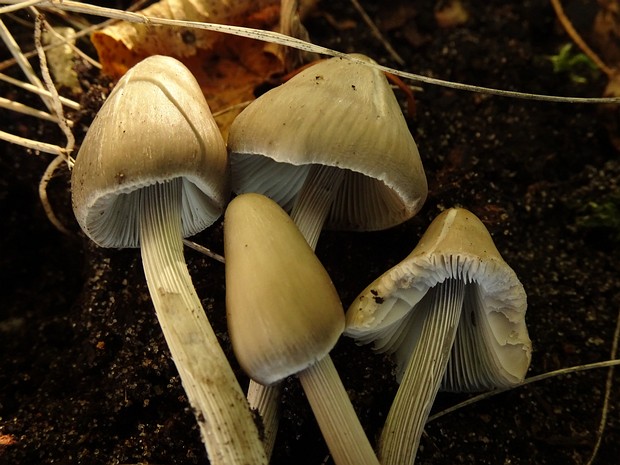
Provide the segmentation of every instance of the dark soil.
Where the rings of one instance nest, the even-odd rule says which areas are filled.
[[[209,462],[152,309],[137,250],[103,250],[92,245],[79,231],[70,211],[69,174],[63,170],[50,185],[50,198],[62,221],[74,232],[69,238],[48,223],[37,196],[37,183],[51,158],[3,143],[0,158],[0,210],[3,221],[0,258],[1,295],[0,326],[0,464],[205,464]],[[407,223],[384,232],[358,234],[326,232],[316,250],[332,277],[346,307],[372,279],[407,255],[431,220],[445,207],[464,206],[479,216],[489,228],[502,255],[518,274],[529,296],[528,324],[535,349],[529,375],[609,359],[620,305],[619,244],[620,163],[598,105],[546,103],[486,96],[426,85],[416,96],[416,117],[409,122],[421,153],[429,182],[429,197],[421,213]],[[407,63],[401,69],[465,83],[544,94],[601,97],[607,78],[590,76],[584,85],[573,82],[568,73],[554,73],[549,57],[569,40],[559,27],[549,1],[463,1],[471,16],[464,25],[439,28],[433,14],[437,1],[400,2],[361,2]],[[494,396],[429,423],[417,458],[419,464],[586,464],[592,453],[601,419],[608,369],[598,369],[546,380]],[[388,359],[342,339],[332,355],[372,442],[379,433],[396,389]],[[319,464],[332,462],[296,379],[286,382],[282,421],[273,463]],[[315,42],[347,52],[361,52],[396,67],[347,0],[321,2],[317,15],[305,21]],[[224,265],[187,250],[190,269],[205,308],[233,363],[224,319]],[[616,370],[602,442],[595,464],[612,465],[620,463],[620,380]],[[2,112],[2,130],[41,140],[62,142],[55,129],[34,120]],[[573,1],[565,6],[587,40],[597,2]],[[222,230],[220,222],[194,239],[216,251],[222,252]],[[439,394],[434,412],[454,404],[469,396]],[[94,97],[110,87],[93,73],[87,83]],[[75,115],[78,143],[93,114]],[[34,104],[33,98],[2,86],[2,95]]]

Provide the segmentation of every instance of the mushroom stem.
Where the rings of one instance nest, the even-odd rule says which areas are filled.
[[[142,260],[149,290],[159,322],[191,405],[194,410],[211,464],[266,464],[267,460],[248,406],[240,387],[211,327],[194,288],[184,259],[181,226],[182,180],[179,178],[171,181],[142,188],[136,195],[140,195],[139,210],[139,223]]]
[[[280,411],[280,401],[282,390],[282,384],[278,382],[269,386],[265,386],[250,379],[247,396],[247,400],[251,409],[258,412],[263,422],[263,445],[267,457],[271,457],[275,442],[279,425]]]
[[[317,242],[333,201],[344,178],[345,171],[339,168],[322,165],[312,165],[312,166],[296,199],[291,213],[291,217],[312,249],[315,250]]]
[[[420,302],[416,311],[425,312],[423,325],[416,345],[411,356],[385,423],[379,443],[379,455],[382,465],[410,465],[414,463],[421,435],[446,369],[451,350],[457,330],[465,293],[465,281],[461,279],[449,278],[442,283],[430,289]]]
[[[339,465],[378,465],[379,463],[355,412],[330,356],[328,355],[305,370],[299,373],[298,376],[335,463]]]

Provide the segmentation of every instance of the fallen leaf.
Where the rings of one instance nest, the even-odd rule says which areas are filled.
[[[615,0],[599,0],[599,9],[595,17],[593,25],[592,34],[593,41],[597,48],[603,61],[609,66],[616,69],[620,63],[620,4]]]
[[[254,98],[254,89],[270,77],[284,71],[284,64],[278,56],[268,52],[263,42],[210,31],[120,22],[94,33],[91,38],[103,67],[103,72],[117,79],[136,63],[149,56],[156,54],[172,56],[183,62],[193,73],[201,86],[213,113],[219,112]],[[276,0],[162,0],[139,12],[144,15],[172,19],[236,25],[261,29],[273,30],[279,27],[280,2]],[[240,109],[224,113],[216,118],[225,137],[229,126]]]
[[[469,18],[469,14],[460,0],[450,0],[435,10],[435,18],[439,27],[444,28],[456,27],[467,22]]]
[[[377,24],[383,32],[389,32],[398,29],[402,29],[413,19],[417,16],[417,11],[413,3],[407,0],[400,0],[382,4],[377,17]]]
[[[598,0],[599,9],[594,19],[591,37],[602,62],[609,68],[607,85],[603,94],[604,97],[620,97],[620,5],[617,0]],[[612,144],[616,150],[620,153],[620,105],[608,105],[599,106],[601,121],[606,129]]]

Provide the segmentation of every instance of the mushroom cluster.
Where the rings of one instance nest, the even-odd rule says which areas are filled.
[[[385,229],[409,219],[419,211],[427,196],[427,183],[418,151],[396,99],[384,74],[370,67],[340,57],[320,62],[303,71],[282,85],[262,95],[248,106],[235,120],[230,129],[228,144],[231,160],[233,189],[236,193],[257,192],[270,197],[289,213],[311,248],[315,248],[323,226],[333,229],[361,231]],[[271,453],[278,427],[279,384],[266,386],[251,380],[248,397],[251,407],[256,409],[265,421],[265,446],[267,454]],[[359,55],[351,55],[361,61],[372,62],[369,58]]]
[[[531,358],[531,344],[525,324],[526,296],[518,277],[503,260],[486,228],[471,212],[456,207],[445,211],[434,220],[409,256],[368,285],[345,311],[329,276],[314,252],[322,228],[358,231],[387,229],[411,219],[422,207],[427,195],[427,183],[418,150],[387,79],[361,54],[321,61],[253,101],[232,123],[227,148],[197,82],[186,67],[172,57],[152,56],[133,67],[118,83],[91,126],[79,152],[72,176],[73,208],[82,230],[102,247],[140,247],[148,288],[163,332],[200,428],[212,464],[268,464],[277,433],[281,380],[293,375],[299,379],[336,465],[413,465],[423,427],[439,389],[472,391],[513,385],[523,380]],[[395,354],[400,385],[375,452],[364,431],[329,354],[343,333],[363,344],[373,342],[376,350]],[[251,380],[246,399],[207,319],[183,258],[183,238],[210,226],[224,212],[226,303],[228,327],[236,358]],[[261,438],[250,410],[256,408],[262,421]],[[231,188],[238,196],[228,203]]]

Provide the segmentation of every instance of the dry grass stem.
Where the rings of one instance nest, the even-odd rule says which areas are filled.
[[[244,27],[192,21],[184,21],[161,18],[150,17],[137,13],[92,5],[69,0],[47,0],[39,5],[47,9],[56,10],[63,10],[127,21],[133,23],[139,23],[154,26],[180,27],[214,31],[282,45],[313,53],[343,58],[393,74],[405,79],[464,91],[529,100],[534,100],[563,103],[620,103],[620,97],[582,98],[547,95],[510,91],[453,82],[420,75],[360,60],[339,51],[320,46],[275,32]],[[19,3],[14,0],[0,0],[0,3]]]
[[[211,250],[195,242],[183,238],[184,245],[194,250],[218,261],[225,264],[225,258],[221,255],[211,251]]]
[[[51,95],[50,99],[52,108],[56,115],[58,120],[57,124],[65,136],[67,141],[65,148],[66,160],[69,169],[74,165],[74,160],[71,156],[75,143],[75,139],[70,127],[70,123],[65,117],[62,105],[59,99],[59,94],[52,81],[47,64],[47,59],[45,53],[42,49],[41,42],[41,35],[44,28],[51,28],[38,11],[34,10],[35,18],[35,47],[38,53],[40,63],[41,73],[46,86]]]
[[[58,118],[55,116],[42,110],[36,109],[18,102],[8,99],[4,97],[0,97],[0,107],[8,110],[34,117],[47,121],[53,122],[58,124]]]
[[[352,5],[360,15],[365,23],[372,33],[382,45],[395,62],[401,66],[405,66],[405,61],[396,51],[388,40],[384,36],[374,22],[361,5],[358,0],[350,0]]]
[[[20,10],[28,7],[37,5],[38,4],[43,3],[44,0],[30,0],[26,1],[22,1],[5,7],[0,8],[0,15],[6,14]]]
[[[0,18],[0,37],[4,42],[13,57],[30,83],[36,87],[43,89],[45,88],[21,50],[19,46],[2,20]],[[43,103],[45,104],[50,112],[54,112],[53,111],[49,98],[42,98]]]
[[[605,388],[604,398],[600,422],[596,433],[597,437],[591,456],[586,465],[593,465],[601,445],[604,433],[606,428],[609,409],[609,405],[613,383],[615,365],[611,365],[608,370]],[[614,360],[617,356],[618,350],[618,344],[620,337],[620,312],[619,312],[614,333],[610,358]]]
[[[492,397],[507,391],[513,390],[536,382],[563,375],[594,369],[609,367],[613,367],[620,364],[620,359],[614,359],[605,361],[565,368],[549,372],[527,378],[520,384],[507,388],[498,389],[478,395],[457,404],[428,417],[427,423],[433,421],[470,405]]]
[[[610,78],[614,73],[614,70],[605,64],[599,56],[590,48],[577,31],[570,20],[566,15],[560,0],[551,0],[551,3],[559,20],[566,32],[570,37],[586,56],[602,71]]]
[[[58,167],[66,161],[66,154],[60,154],[52,160],[46,169],[40,181],[38,191],[41,203],[48,219],[53,226],[63,234],[70,235],[70,231],[62,224],[55,214],[53,209],[51,206],[47,193],[47,187]]]
[[[10,143],[16,144],[31,150],[38,152],[47,153],[55,155],[61,155],[66,158],[65,149],[56,145],[17,136],[0,130],[0,139]]]
[[[4,74],[0,73],[0,80],[6,82],[29,92],[49,98],[51,98],[51,93],[44,89],[39,88],[30,84],[11,77]],[[65,106],[73,110],[79,110],[81,105],[77,102],[68,98],[59,95],[60,102]]]

